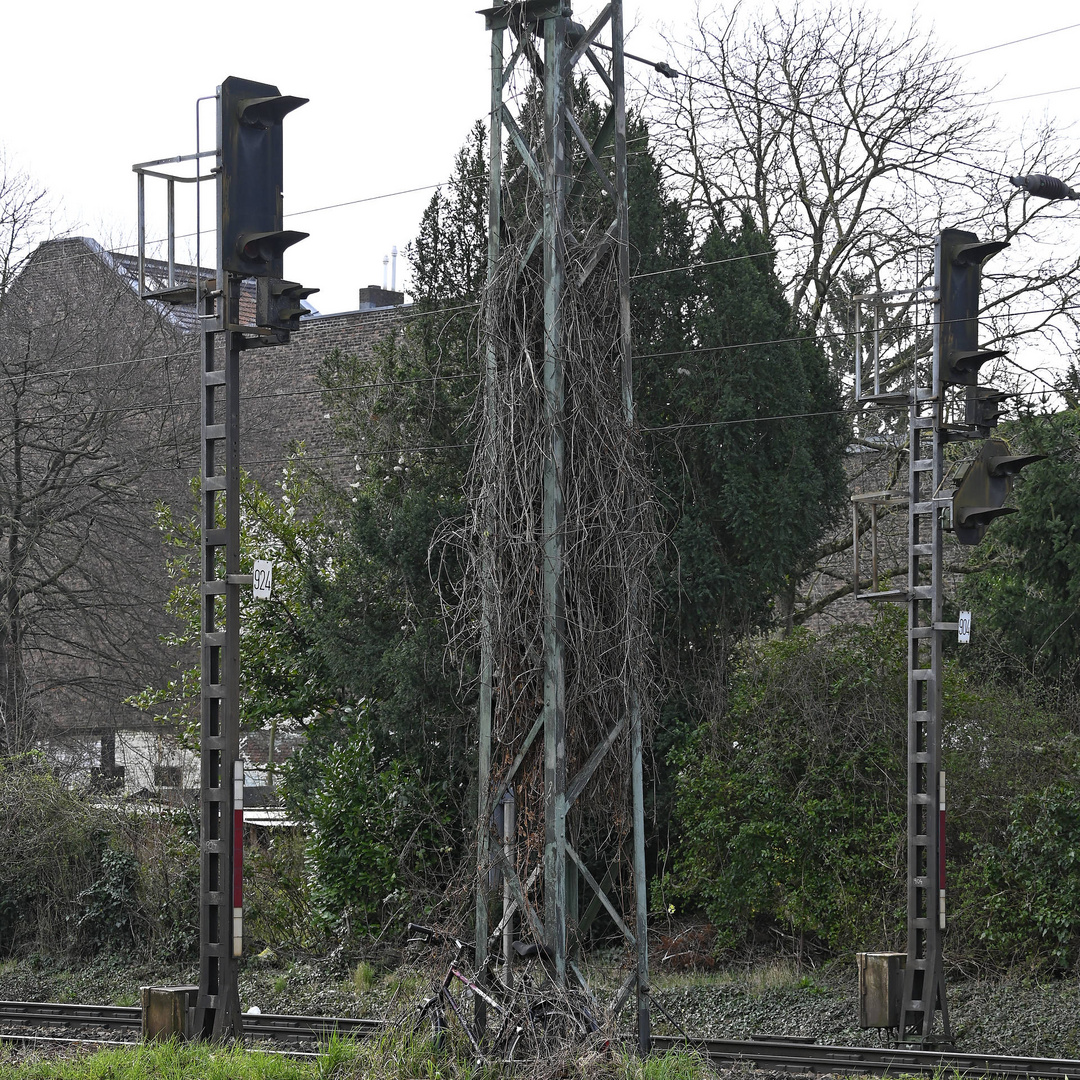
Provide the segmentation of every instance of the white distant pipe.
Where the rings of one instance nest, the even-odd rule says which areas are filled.
[[[389,257],[384,254],[383,263],[384,272],[383,277],[383,289],[386,290],[387,288],[387,269],[389,261]]]
[[[392,279],[391,290],[396,292],[396,265],[398,250],[395,244],[391,250],[392,258]]]

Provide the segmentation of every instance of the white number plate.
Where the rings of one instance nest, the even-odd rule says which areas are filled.
[[[272,564],[268,561],[255,560],[253,571],[253,594],[255,599],[269,599],[271,596],[273,571]]]

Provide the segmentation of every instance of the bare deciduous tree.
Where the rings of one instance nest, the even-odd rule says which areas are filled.
[[[1046,243],[1059,210],[1043,201],[1025,197],[1008,183],[1010,173],[1050,172],[1073,184],[1080,168],[1075,150],[1048,120],[1013,140],[967,86],[961,65],[942,56],[932,37],[913,24],[900,29],[859,8],[834,6],[810,13],[797,8],[750,17],[737,7],[730,19],[699,13],[691,42],[672,44],[690,77],[657,87],[663,99],[654,128],[664,145],[666,164],[705,218],[749,212],[779,253],[777,265],[799,318],[832,342],[835,363],[848,369],[851,294],[923,286],[932,279],[932,240],[942,226],[969,228],[990,239],[1025,240],[988,274],[989,310],[996,339],[1056,334],[1059,345],[1076,326],[1072,310],[1080,293],[1080,258],[1072,246],[1034,255]]]
[[[176,419],[163,369],[191,351],[163,314],[140,301],[113,260],[92,242],[76,240],[46,242],[28,254],[45,200],[25,177],[0,175],[0,754],[22,752],[43,735],[66,726],[115,726],[125,696],[147,682],[145,666],[158,651],[164,585],[152,514],[155,495],[166,494],[179,477],[168,473]]]
[[[1049,119],[1011,136],[968,87],[963,71],[915,23],[899,28],[860,8],[833,7],[753,13],[737,7],[729,18],[700,11],[689,41],[672,43],[672,54],[691,78],[657,82],[654,130],[674,181],[687,193],[702,222],[749,213],[777,252],[777,269],[795,309],[793,333],[813,333],[828,347],[833,366],[852,383],[854,295],[924,287],[933,282],[933,243],[940,228],[966,228],[983,238],[1015,242],[1008,251],[986,265],[984,347],[1013,349],[1010,358],[984,374],[1002,389],[1030,391],[1053,382],[1053,359],[1073,350],[1080,323],[1080,255],[1075,244],[1055,243],[1062,206],[1029,197],[1010,184],[1009,175],[1044,171],[1075,185],[1080,166],[1076,150]],[[780,599],[787,624],[802,621],[851,591],[836,561],[850,544],[850,532],[807,554],[805,569],[812,583]],[[883,389],[910,384],[912,359],[929,351],[928,302],[892,309],[882,357]],[[858,418],[855,438],[895,456],[905,425],[870,409]],[[887,461],[870,473],[890,472]],[[1049,359],[1035,350],[1050,345]]]

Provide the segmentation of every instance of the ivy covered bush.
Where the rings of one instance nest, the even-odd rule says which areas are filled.
[[[355,938],[422,913],[425,894],[436,895],[461,851],[453,842],[452,813],[446,791],[401,760],[379,754],[368,721],[368,710],[362,706],[348,710],[349,720],[343,733],[332,744],[312,745],[293,757],[286,775],[287,797],[295,810],[308,822],[307,887],[313,917],[323,929]]]

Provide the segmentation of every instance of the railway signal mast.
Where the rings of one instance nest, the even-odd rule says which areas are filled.
[[[217,90],[217,149],[133,166],[139,180],[139,287],[143,298],[195,307],[201,340],[201,612],[200,971],[193,1026],[195,1036],[219,1040],[243,1033],[236,973],[243,942],[242,862],[244,769],[240,754],[239,686],[240,589],[253,586],[253,575],[240,573],[240,355],[247,349],[287,343],[305,309],[302,300],[315,291],[283,279],[283,252],[308,234],[283,229],[283,118],[308,99],[281,95],[276,86],[229,76]],[[191,270],[175,266],[175,184],[214,182],[217,196],[217,269],[213,279],[200,265]],[[161,178],[167,182],[168,258],[164,273],[153,274],[165,288],[148,289],[145,231],[145,178]],[[195,163],[194,177],[163,170],[185,160]],[[204,174],[201,159],[212,158],[216,167]]]
[[[946,922],[945,831],[945,776],[942,757],[942,687],[944,634],[958,632],[958,624],[943,621],[944,533],[951,530],[960,544],[977,544],[994,518],[1013,511],[1004,506],[1014,475],[1037,456],[1011,456],[1002,440],[990,438],[1004,395],[979,383],[981,365],[1005,354],[979,346],[979,314],[982,265],[1008,245],[953,228],[940,232],[935,248],[933,347],[929,372],[920,368],[918,350],[912,360],[912,387],[899,392],[884,387],[877,349],[873,353],[873,390],[864,393],[862,332],[857,330],[856,391],[857,401],[908,408],[908,571],[906,587],[863,593],[861,598],[905,602],[908,608],[907,953],[899,1025],[900,1040],[927,1046],[953,1044],[943,968],[943,942]],[[983,442],[974,459],[955,473],[946,473],[945,445],[959,441]],[[912,306],[918,298],[918,292],[855,298],[871,302],[879,312],[891,305]],[[855,594],[859,596],[858,525],[856,520]],[[895,493],[877,493],[880,503]],[[880,338],[875,324],[872,339]]]

